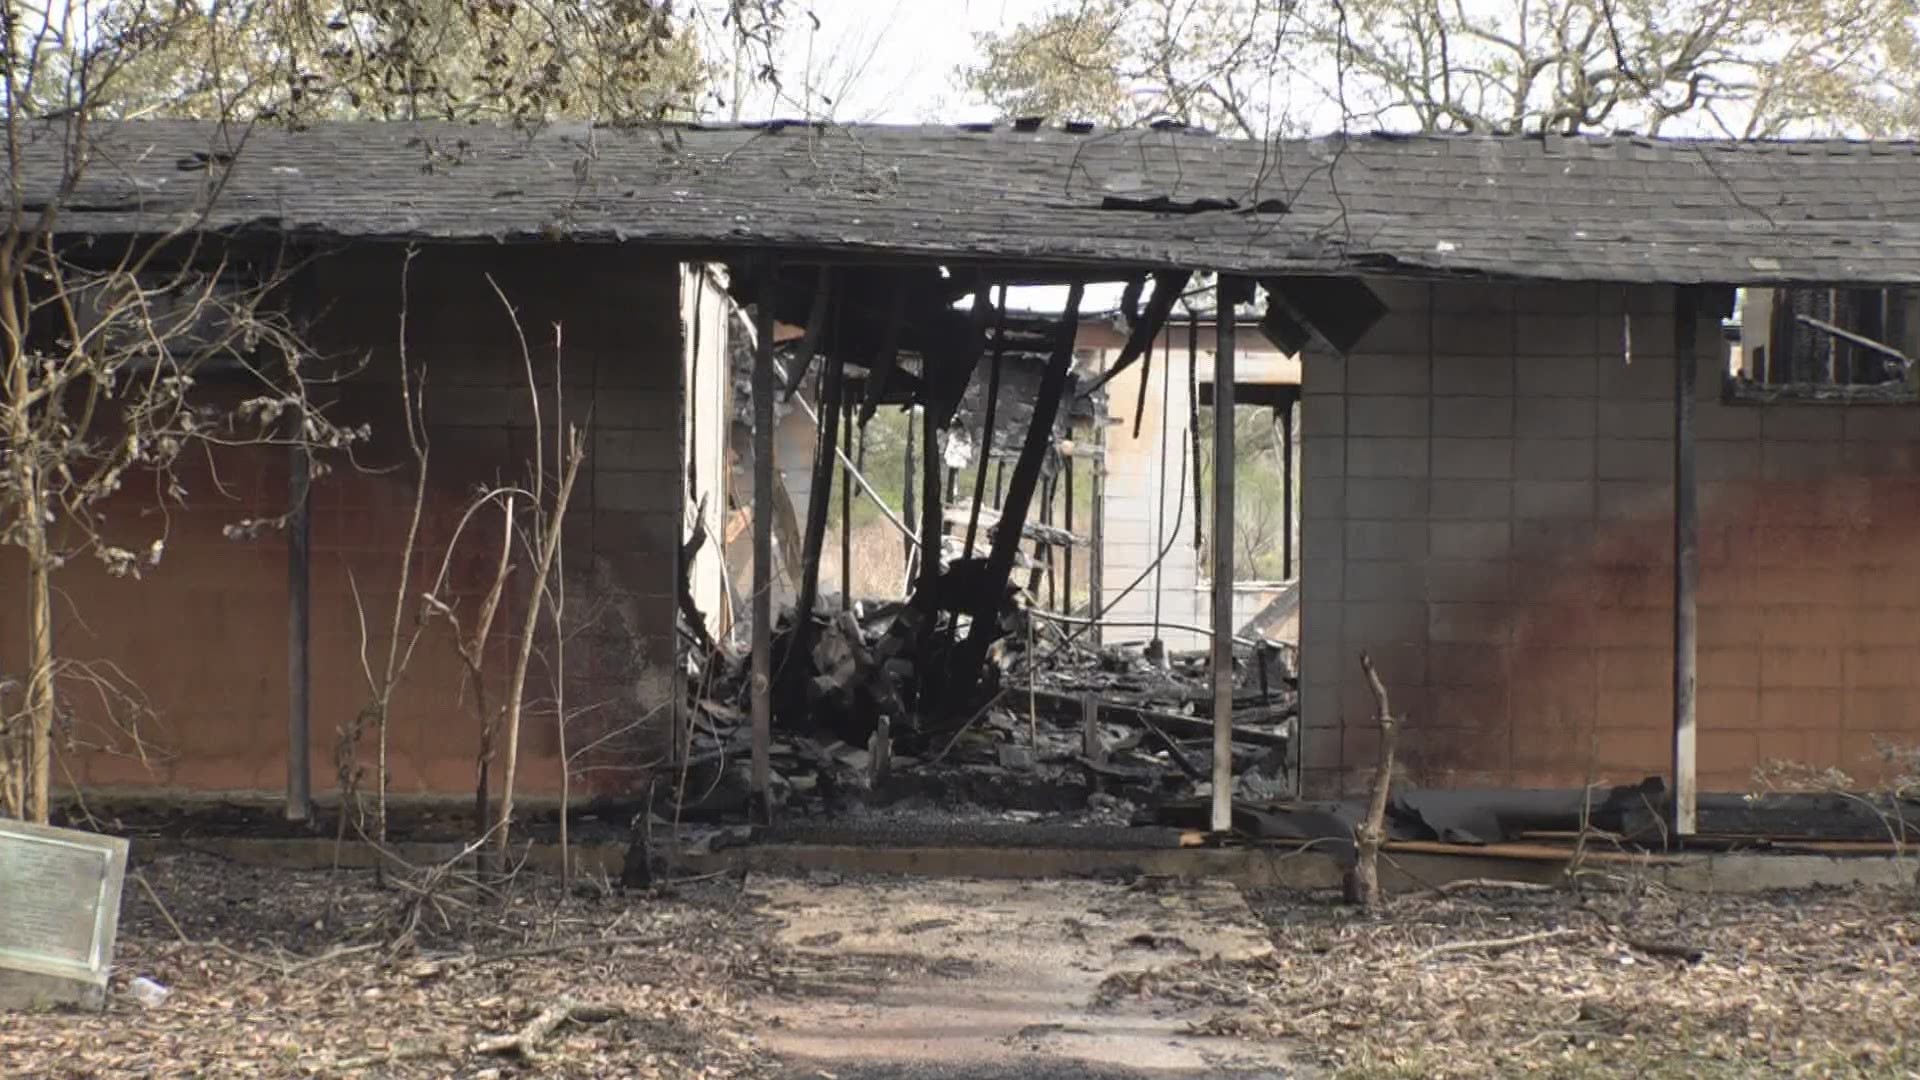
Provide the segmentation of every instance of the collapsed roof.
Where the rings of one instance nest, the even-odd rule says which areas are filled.
[[[1005,265],[1179,267],[1263,276],[1367,273],[1644,283],[1893,284],[1920,282],[1920,145],[1902,142],[1730,142],[1619,137],[1362,135],[1258,142],[1220,138],[1172,126],[1148,130],[1054,129],[1032,124],[956,127],[789,124],[618,129],[556,124],[531,132],[459,123],[329,122],[298,130],[178,121],[92,122],[91,163],[60,224],[67,234],[115,236],[160,232],[206,216],[195,228],[348,239],[630,242],[713,256],[749,247],[833,257],[898,257]],[[38,126],[24,153],[23,203],[35,210],[56,194],[65,126],[57,120]]]

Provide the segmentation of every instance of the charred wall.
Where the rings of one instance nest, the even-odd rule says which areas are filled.
[[[521,794],[557,794],[561,772],[551,673],[563,663],[572,746],[613,735],[589,760],[575,792],[623,787],[663,749],[674,689],[674,587],[683,483],[679,407],[683,357],[679,266],[607,249],[547,247],[423,248],[409,271],[406,338],[410,362],[426,367],[431,484],[416,553],[421,574],[436,568],[478,486],[526,479],[535,453],[534,403],[517,334],[488,278],[511,300],[530,346],[548,470],[555,470],[555,415],[591,428],[588,458],[568,517],[563,558],[569,593],[563,651],[549,629],[540,640],[523,737]],[[142,763],[73,687],[66,691],[80,737],[63,757],[64,780],[92,787],[274,792],[283,786],[287,698],[287,559],[284,535],[270,530],[250,541],[225,538],[227,524],[286,511],[288,459],[284,449],[226,450],[187,469],[188,505],[165,508],[166,557],[139,582],[111,579],[85,563],[63,570],[58,639],[66,656],[115,664],[150,698],[152,755]],[[335,735],[369,700],[361,644],[377,670],[383,662],[414,490],[397,382],[403,251],[361,247],[318,258],[297,290],[313,318],[310,341],[329,356],[365,365],[347,381],[320,391],[339,420],[371,425],[373,439],[314,482],[312,498],[312,755],[316,793],[335,789]],[[425,634],[391,712],[394,793],[460,795],[472,791],[477,727],[451,635],[442,621]],[[497,512],[481,515],[452,550],[453,595],[468,619],[491,578],[502,530]],[[503,686],[514,645],[500,628],[521,623],[530,555],[521,550],[494,637],[487,670]],[[153,492],[131,488],[114,509],[115,525],[143,545],[164,526]],[[17,670],[22,647],[17,614],[0,619],[0,670]],[[18,565],[0,560],[0,582],[18,579]]]
[[[1311,356],[1305,374],[1303,682],[1304,766],[1312,790],[1358,789],[1378,746],[1357,655],[1370,649],[1408,721],[1402,740],[1415,782],[1436,785],[1579,786],[1590,770],[1619,783],[1665,773],[1670,762],[1674,332],[1671,289],[1570,286],[1377,284],[1394,309],[1346,362]],[[1722,402],[1727,347],[1711,314],[1698,323],[1698,466],[1700,502],[1699,776],[1703,790],[1748,791],[1755,764],[1779,758],[1875,777],[1874,739],[1920,742],[1920,572],[1910,554],[1920,522],[1920,407],[1898,405]]]

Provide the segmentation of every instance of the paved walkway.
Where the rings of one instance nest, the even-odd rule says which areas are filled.
[[[786,923],[779,938],[796,951],[792,969],[780,972],[782,991],[759,1005],[775,1022],[765,1037],[770,1048],[791,1064],[791,1078],[979,1080],[1012,1077],[1070,1080],[1137,1080],[1148,1077],[1280,1077],[1296,1075],[1277,1051],[1245,1042],[1187,1034],[1188,1020],[1206,1016],[1205,1009],[1185,1015],[1133,1003],[1103,1006],[1095,1002],[1104,981],[1196,958],[1248,959],[1271,948],[1265,932],[1235,888],[1222,884],[1182,884],[1148,879],[1139,883],[900,880],[846,882],[758,878],[748,885],[766,911]]]

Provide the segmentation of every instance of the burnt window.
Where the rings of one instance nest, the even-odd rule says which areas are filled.
[[[1850,400],[1917,401],[1914,357],[1919,350],[1920,312],[1915,305],[1920,296],[1905,288],[1876,289],[1803,286],[1743,290],[1738,320],[1738,347],[1733,354],[1729,382],[1730,396],[1736,399],[1841,401]]]

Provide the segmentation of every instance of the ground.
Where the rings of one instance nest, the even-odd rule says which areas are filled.
[[[142,861],[128,884],[112,998],[107,1013],[10,1017],[0,1028],[0,1060],[8,1077],[243,1075],[268,1077],[627,1076],[865,1080],[1144,1080],[1149,1077],[1701,1076],[1920,1075],[1920,901],[1907,892],[1806,892],[1750,897],[1677,896],[1629,878],[1582,892],[1481,889],[1399,900],[1361,916],[1323,896],[1241,894],[1226,885],[1158,880],[1014,882],[715,878],[626,893],[600,882],[559,883],[525,874],[493,898],[408,870],[387,875],[251,869],[198,854]],[[521,1056],[481,1048],[572,1002],[587,1011]],[[135,976],[168,986],[164,1001],[143,1007],[129,991]]]

